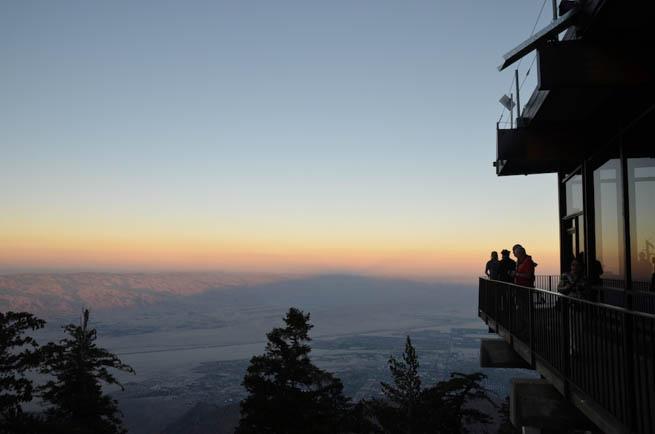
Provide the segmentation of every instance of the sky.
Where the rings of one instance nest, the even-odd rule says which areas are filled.
[[[498,178],[491,163],[495,158],[495,127],[503,108],[497,101],[510,87],[514,70],[496,71],[505,53],[551,20],[550,1],[537,21],[544,0],[398,1],[128,1],[96,2],[59,0],[0,2],[0,273],[32,271],[127,271],[212,270],[353,273],[459,280],[473,279],[482,273],[490,252],[522,243],[538,264],[538,275],[558,272],[556,175]],[[527,78],[521,99],[526,102],[534,86],[535,70]],[[533,56],[528,56],[518,70],[523,80]]]

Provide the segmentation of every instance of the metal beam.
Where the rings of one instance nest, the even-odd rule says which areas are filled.
[[[575,8],[553,21],[541,30],[533,35],[513,49],[508,52],[503,56],[504,62],[497,69],[501,71],[518,60],[537,48],[538,45],[542,44],[551,37],[558,34],[572,25],[575,17],[578,13],[579,9]]]

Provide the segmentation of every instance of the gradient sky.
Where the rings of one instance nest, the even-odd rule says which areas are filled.
[[[0,3],[0,150],[0,271],[39,270],[236,270],[348,272],[465,279],[480,275],[490,252],[521,242],[535,258],[541,274],[557,271],[556,175],[497,178],[491,163],[495,158],[495,124],[502,109],[497,99],[509,89],[513,71],[497,72],[503,54],[529,36],[544,0],[462,1],[157,1],[17,1]],[[525,86],[524,102],[533,88],[534,70]],[[549,1],[537,29],[551,19]],[[523,77],[532,59],[530,55],[520,69]]]

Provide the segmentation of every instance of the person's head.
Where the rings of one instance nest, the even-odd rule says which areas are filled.
[[[498,252],[496,251],[492,251],[491,254],[491,259],[496,260],[498,260]]]
[[[510,253],[509,250],[505,249],[504,248],[501,252],[502,257],[505,258],[509,258]]]
[[[581,275],[584,267],[582,262],[578,259],[573,259],[571,263],[571,273],[577,275]]]
[[[519,243],[512,248],[514,254],[517,259],[523,259],[526,255],[526,251]]]

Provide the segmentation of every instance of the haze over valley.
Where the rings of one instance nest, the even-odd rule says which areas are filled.
[[[488,335],[476,315],[476,289],[473,282],[467,285],[428,283],[403,279],[376,278],[351,275],[295,275],[248,273],[79,273],[74,274],[18,274],[0,276],[0,297],[3,310],[22,309],[34,312],[48,321],[48,326],[38,334],[40,342],[62,339],[60,325],[78,321],[83,307],[90,307],[92,324],[98,331],[100,345],[115,353],[136,370],[136,375],[120,374],[126,391],[112,391],[125,415],[125,426],[133,433],[173,433],[176,422],[199,412],[210,418],[217,417],[230,427],[238,417],[238,403],[245,395],[241,382],[250,358],[263,352],[268,331],[282,324],[281,319],[291,305],[311,313],[312,359],[317,365],[334,373],[343,381],[346,394],[358,400],[380,395],[380,381],[389,381],[387,362],[389,355],[401,353],[406,335],[410,334],[421,358],[421,372],[427,385],[447,378],[452,371],[479,371],[479,339]],[[490,372],[487,386],[500,398],[505,395],[510,371]]]

